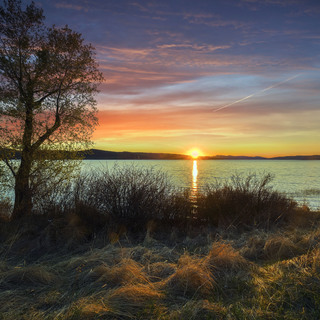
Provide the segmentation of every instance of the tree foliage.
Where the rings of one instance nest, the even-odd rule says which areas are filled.
[[[30,213],[32,208],[33,181],[37,180],[39,185],[40,171],[63,173],[64,163],[55,161],[59,166],[53,164],[52,159],[65,159],[67,150],[69,158],[75,151],[87,149],[90,143],[90,138],[97,121],[94,95],[97,91],[97,86],[103,79],[94,58],[94,48],[89,44],[85,44],[81,34],[73,31],[67,26],[60,28],[55,26],[47,27],[44,23],[43,10],[32,3],[23,9],[20,0],[6,0],[0,10],[0,146],[1,156],[14,178],[15,184],[15,203],[13,215],[17,217]],[[18,163],[10,160],[18,150],[22,160]]]

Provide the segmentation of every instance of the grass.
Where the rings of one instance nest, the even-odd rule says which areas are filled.
[[[320,319],[320,212],[311,212],[307,207],[299,208],[294,202],[268,188],[268,175],[259,182],[254,175],[241,180],[237,177],[218,188],[209,186],[207,191],[197,199],[198,216],[194,217],[194,203],[190,204],[189,195],[176,192],[161,175],[157,175],[160,184],[155,183],[150,171],[137,172],[131,167],[117,179],[109,171],[100,176],[81,177],[76,183],[65,187],[63,194],[52,194],[47,202],[38,203],[35,210],[45,210],[18,222],[11,222],[8,218],[9,204],[0,205],[3,214],[0,223],[0,319],[55,319],[59,320],[84,319],[148,319],[152,320],[201,319]]]
[[[31,260],[28,256],[12,251],[5,256],[0,265],[0,316],[4,319],[190,319],[319,319],[320,258],[319,243],[314,240],[319,233],[320,227],[316,223],[312,229],[280,227],[271,231],[260,232],[262,240],[265,244],[271,239],[279,239],[279,231],[286,239],[286,233],[290,232],[292,243],[300,249],[295,256],[285,257],[279,254],[278,250],[267,250],[268,254],[263,253],[259,256],[244,257],[245,250],[258,235],[257,228],[236,235],[234,231],[216,230],[215,234],[220,240],[212,241],[204,235],[203,240],[207,244],[200,248],[184,245],[189,242],[183,236],[175,242],[154,240],[153,244],[145,245],[132,239],[124,239],[112,245],[107,239],[104,245],[95,246],[94,239],[71,251],[60,247],[58,251],[43,254]],[[301,239],[304,244],[308,242],[309,246],[301,246]]]
[[[202,259],[193,258],[188,255],[189,254],[185,254],[179,258],[178,263],[178,267],[174,274],[173,274],[165,281],[165,285],[168,291],[172,294],[176,296],[191,297],[204,297],[213,293],[214,286],[215,282],[212,274],[210,270],[202,263]]]

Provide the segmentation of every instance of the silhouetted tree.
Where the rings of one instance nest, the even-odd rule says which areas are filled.
[[[63,150],[74,151],[87,149],[92,131],[97,122],[94,95],[97,91],[97,86],[103,78],[94,59],[94,48],[89,44],[85,44],[81,34],[73,31],[66,26],[62,28],[54,26],[50,28],[45,26],[43,11],[32,2],[23,9],[20,0],[6,0],[0,10],[0,149],[1,157],[14,177],[15,185],[15,200],[12,218],[17,218],[32,213],[32,179],[39,181],[39,173],[42,168],[50,168],[51,174],[53,160],[48,166],[48,159],[51,157],[64,159]],[[9,160],[15,151],[20,151],[21,159],[19,163]],[[56,173],[62,171],[58,164]]]

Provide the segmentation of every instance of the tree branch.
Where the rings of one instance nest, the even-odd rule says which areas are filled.
[[[13,175],[15,177],[16,177],[16,173],[13,168],[8,159],[7,158],[3,158],[5,159],[2,159],[8,167]]]
[[[35,102],[36,105],[38,105],[42,103],[45,99],[58,92],[59,92],[59,89],[56,89],[46,94],[41,98],[36,101]]]
[[[61,121],[59,111],[59,105],[61,93],[61,89],[62,83],[60,84],[59,93],[57,98],[56,107],[55,118],[55,122],[52,126],[52,127],[47,129],[45,133],[32,145],[32,149],[35,150],[37,150],[45,140],[46,140],[60,127],[61,123]]]

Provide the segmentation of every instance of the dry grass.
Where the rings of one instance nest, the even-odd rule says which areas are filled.
[[[2,274],[2,273],[7,271],[8,269],[7,263],[4,261],[0,261],[0,274]]]
[[[73,304],[68,310],[56,318],[60,320],[60,319],[75,320],[92,320],[104,318],[108,319],[110,315],[110,308],[106,307],[106,306],[101,298],[86,297],[80,299]]]
[[[258,233],[253,235],[249,237],[246,240],[243,246],[241,247],[240,252],[242,256],[248,259],[256,261],[256,260],[261,259],[264,257],[264,248],[268,234],[264,232],[260,232]]]
[[[38,286],[49,285],[59,280],[58,276],[57,276],[51,271],[47,268],[43,266],[37,265],[22,267],[16,267],[8,271],[2,272],[0,278],[0,287],[5,288],[11,288],[14,286]]]
[[[90,247],[78,253],[58,252],[27,263],[13,262],[19,256],[5,256],[0,265],[0,320],[31,319],[83,320],[88,319],[139,319],[150,320],[201,319],[319,319],[320,275],[320,232],[318,227],[294,229],[290,226],[286,229],[268,231],[252,230],[247,233],[237,234],[232,231],[219,233],[219,241],[215,241],[208,246],[196,248],[190,238],[183,238],[171,245],[158,242],[145,244],[143,241],[137,245],[119,240],[115,245],[109,244],[99,248]],[[203,235],[203,241],[197,237],[197,243],[203,243],[215,238],[213,233],[210,237]],[[246,260],[241,254],[251,249],[251,261]],[[296,256],[282,260],[290,248]],[[305,246],[302,256],[295,249]]]
[[[205,296],[212,293],[214,286],[215,282],[211,272],[207,267],[203,264],[201,259],[193,259],[189,256],[185,254],[179,259],[178,264],[178,268],[174,274],[173,274],[166,280],[165,285],[174,296],[179,295],[191,297],[200,296]]]
[[[320,226],[319,213],[313,213],[304,208],[296,210],[291,202],[266,188],[268,177],[260,182],[251,177],[244,181],[234,180],[233,184],[209,194],[200,200],[199,205],[205,205],[199,219],[192,226],[189,213],[190,203],[183,195],[169,194],[165,180],[158,184],[152,177],[144,180],[146,172],[130,173],[112,181],[111,176],[93,177],[85,189],[81,189],[81,179],[64,199],[57,198],[50,215],[29,217],[22,221],[21,228],[9,222],[0,222],[0,320],[30,319],[61,320],[109,319],[172,320],[189,319],[264,319],[289,320],[302,319],[313,320],[320,319]],[[214,227],[215,222],[229,228]],[[222,216],[216,221],[217,208]],[[60,200],[62,205],[60,210],[58,204]]]
[[[172,263],[164,262],[157,262],[150,264],[145,267],[147,273],[152,281],[160,281],[167,278],[173,274],[176,270],[176,265]]]
[[[290,239],[288,237],[281,235],[271,235],[273,236],[269,237],[265,243],[263,250],[264,252],[264,256],[268,259],[275,260],[279,260],[291,258],[302,253],[302,249]]]
[[[221,320],[227,318],[227,309],[221,305],[211,302],[207,300],[191,300],[178,309],[171,312],[168,316],[164,317],[164,319],[169,320],[177,320],[186,319],[191,320],[208,319],[212,319]]]
[[[153,305],[158,304],[163,295],[160,291],[155,289],[155,287],[151,285],[146,285],[140,284],[136,285],[131,284],[115,289],[111,291],[106,295],[105,300],[105,304],[111,309],[111,313],[117,316],[124,316],[135,319],[135,315],[139,313],[147,312],[148,308],[152,308]]]
[[[150,282],[147,276],[143,271],[143,266],[131,259],[122,259],[121,262],[114,266],[110,267],[106,265],[101,265],[93,269],[89,276],[98,281],[104,283],[110,287],[114,287],[122,285],[133,284],[147,284]]]
[[[266,308],[271,311],[276,312],[285,319],[319,319],[320,315],[320,285],[319,262],[319,249],[315,249],[307,254],[285,261],[276,263],[268,267],[260,269],[260,273],[255,276],[255,283],[258,293],[256,300],[262,308]]]
[[[211,270],[215,271],[215,270],[224,272],[237,271],[249,268],[249,263],[244,257],[229,244],[221,242],[215,242],[213,245],[204,262]]]

